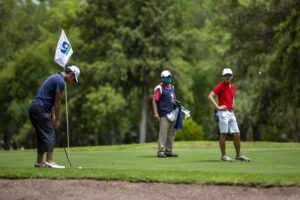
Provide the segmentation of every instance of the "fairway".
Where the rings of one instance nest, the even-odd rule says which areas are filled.
[[[60,179],[69,178],[89,178],[105,180],[152,181],[156,182],[177,183],[205,183],[228,184],[267,185],[267,186],[290,185],[296,185],[300,184],[300,144],[294,143],[249,142],[242,143],[242,153],[251,158],[252,162],[243,162],[237,161],[229,163],[220,161],[219,147],[217,142],[175,142],[174,152],[178,153],[179,157],[175,158],[156,158],[156,143],[110,146],[80,147],[71,148],[70,158],[72,163],[72,169],[57,170],[53,169],[37,169],[33,168],[36,154],[35,150],[14,151],[0,152],[0,177],[5,178],[56,178]],[[54,154],[56,162],[63,165],[69,166],[65,155],[63,149],[56,149]],[[235,156],[232,142],[227,142],[228,155],[232,157]]]

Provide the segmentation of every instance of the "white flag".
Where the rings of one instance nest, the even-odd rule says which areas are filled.
[[[59,41],[57,45],[55,56],[55,57],[54,61],[61,66],[64,67],[67,63],[70,57],[73,53],[72,47],[66,36],[64,31],[62,29],[62,32]]]

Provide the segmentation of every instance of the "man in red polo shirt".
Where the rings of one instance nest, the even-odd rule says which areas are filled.
[[[236,152],[236,160],[245,161],[250,161],[250,159],[240,154],[240,132],[237,123],[236,118],[233,111],[234,107],[234,98],[236,87],[232,82],[233,76],[232,70],[229,68],[225,68],[222,73],[223,77],[223,82],[219,83],[208,96],[209,99],[218,111],[217,110],[217,115],[219,119],[219,126],[220,132],[219,143],[222,155],[221,158],[222,161],[233,161],[230,157],[226,155],[226,134],[233,134],[233,141]],[[214,98],[216,94],[218,97],[218,105]]]

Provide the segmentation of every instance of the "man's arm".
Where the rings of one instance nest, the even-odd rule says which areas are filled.
[[[160,119],[158,112],[157,103],[155,99],[153,97],[152,99],[152,104],[154,113],[154,117],[158,120]]]
[[[52,114],[53,118],[53,124],[55,128],[58,128],[60,123],[60,115],[61,99],[61,93],[56,93],[55,98],[55,102],[52,110],[53,116]]]
[[[161,96],[161,91],[159,87],[160,87],[162,86],[157,86],[155,89],[154,93],[152,97],[152,105],[154,113],[154,117],[159,121],[160,117],[158,113],[158,108],[157,103],[159,100]]]
[[[215,107],[216,108],[221,110],[222,109],[226,109],[227,107],[225,105],[219,106],[216,102],[214,98],[215,95],[214,92],[211,92],[208,97],[208,98]]]

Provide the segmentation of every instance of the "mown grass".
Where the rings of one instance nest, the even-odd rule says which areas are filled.
[[[156,157],[156,143],[126,145],[81,147],[74,147],[70,149],[70,157],[73,168],[61,170],[49,169],[37,169],[33,168],[36,154],[36,150],[14,151],[0,152],[0,178],[53,178],[57,179],[76,178],[87,178],[103,180],[116,180],[179,183],[239,184],[273,186],[286,185],[300,185],[300,144],[294,143],[249,142],[242,143],[242,152],[251,158],[252,162],[239,162],[225,163],[220,161],[218,142],[175,142],[174,151],[179,154],[179,157],[162,159]],[[67,160],[63,150],[58,148],[54,152],[56,163],[68,166]],[[227,142],[228,156],[234,157],[234,150],[232,142]],[[78,168],[81,165],[82,169]]]

